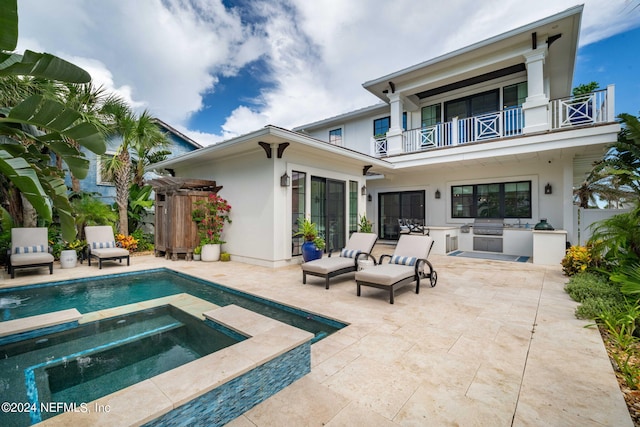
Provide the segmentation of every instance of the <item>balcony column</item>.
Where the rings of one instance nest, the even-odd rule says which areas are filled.
[[[545,60],[548,50],[547,46],[544,45],[524,55],[527,70],[528,88],[528,96],[522,106],[524,114],[524,118],[525,126],[523,130],[523,134],[545,131],[550,129],[549,117],[548,113],[549,99],[544,90],[544,66]]]
[[[390,102],[390,128],[387,133],[387,155],[401,154],[403,151],[403,131],[402,124],[403,102],[399,93],[388,93],[387,96]]]

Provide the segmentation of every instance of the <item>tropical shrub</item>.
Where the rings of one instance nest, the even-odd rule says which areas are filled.
[[[626,303],[624,295],[620,291],[617,286],[612,284],[603,276],[587,272],[581,272],[574,275],[565,286],[565,291],[576,301],[581,303],[576,309],[575,314],[577,318],[584,319],[594,319],[601,315],[605,310],[620,310]]]
[[[640,366],[636,363],[638,350],[637,346],[638,338],[635,333],[640,317],[640,307],[637,303],[627,303],[621,308],[605,310],[598,316],[598,322],[606,332],[606,333],[615,347],[611,354],[617,368],[629,388],[636,390],[640,383]]]
[[[372,231],[372,223],[367,219],[366,215],[364,215],[360,218],[358,226],[359,232],[366,233],[371,233]]]
[[[602,257],[609,269],[613,271],[621,266],[630,265],[634,263],[640,262],[640,205],[637,205],[632,211],[616,215],[604,220],[600,221],[595,225],[591,239],[593,254]]]
[[[567,251],[565,256],[561,262],[564,273],[568,276],[572,276],[578,273],[587,271],[588,269],[597,265],[596,257],[593,256],[591,246],[571,246]]]
[[[129,187],[129,194],[127,212],[129,230],[137,230],[142,224],[142,220],[147,210],[153,206],[154,201],[151,197],[153,189],[150,185],[140,186],[134,183]],[[114,210],[117,210],[117,204],[114,204]]]
[[[141,229],[137,229],[130,235],[138,241],[137,248],[138,252],[150,251],[154,249],[154,236],[150,234],[146,233]]]
[[[13,226],[13,222],[10,215],[4,208],[0,207],[0,264],[6,264],[8,261],[7,255],[7,251],[11,249],[11,231],[10,231]]]
[[[105,225],[112,225],[116,223],[118,218],[117,213],[110,206],[99,199],[95,193],[80,193],[74,194],[71,198],[71,202],[74,212],[76,226],[78,230],[78,236],[83,236],[84,226]]]
[[[129,235],[117,234],[116,236],[116,240],[123,248],[128,250],[130,252],[135,252],[137,249],[138,242],[133,236]]]
[[[623,294],[632,295],[636,298],[640,298],[640,263],[635,263],[623,266],[617,271],[610,275],[610,280],[615,283],[619,284],[621,287],[621,291]]]

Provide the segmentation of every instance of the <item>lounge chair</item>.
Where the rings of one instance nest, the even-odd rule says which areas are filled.
[[[344,249],[342,249],[339,256],[329,256],[302,264],[303,278],[303,284],[306,284],[307,275],[311,275],[325,278],[326,289],[329,289],[329,278],[357,270],[359,259],[370,257],[373,259],[370,254],[377,239],[376,233],[363,233],[357,232],[352,234]]]
[[[48,266],[51,275],[53,272],[53,266],[54,258],[50,251],[48,240],[48,232],[47,228],[41,227],[34,228],[30,227],[20,228],[11,228],[11,249],[8,266],[8,272],[13,280],[15,277],[15,270],[18,268],[27,268]]]
[[[403,234],[399,239],[393,255],[382,254],[377,266],[356,272],[357,296],[361,296],[361,286],[367,286],[389,290],[390,304],[394,304],[394,292],[396,288],[414,281],[416,282],[416,293],[419,293],[420,278],[429,278],[431,287],[435,286],[437,282],[437,274],[432,265],[427,259],[434,243],[432,238],[428,236],[412,235]],[[429,273],[425,272],[425,266],[429,268]],[[384,259],[388,257],[389,261],[384,264]]]
[[[91,257],[98,259],[100,270],[102,267],[102,262],[106,260],[117,260],[121,263],[123,258],[127,260],[127,266],[130,266],[130,255],[128,250],[117,246],[114,235],[113,230],[111,226],[85,226],[85,235],[88,247],[88,265],[91,266]]]

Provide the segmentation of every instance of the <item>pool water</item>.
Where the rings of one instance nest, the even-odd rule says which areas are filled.
[[[243,338],[234,333],[225,333],[225,328],[221,326],[214,328],[210,324],[171,306],[162,306],[142,311],[88,323],[73,329],[2,346],[0,350],[0,391],[4,401],[29,403],[40,409],[40,403],[55,402],[75,403],[80,406],[111,393],[185,364],[239,342]],[[28,413],[0,413],[0,424],[4,426],[24,426],[57,415],[53,413],[34,411]]]
[[[346,324],[216,284],[166,269],[155,269],[146,271],[113,275],[103,278],[81,279],[63,282],[19,287],[0,290],[0,315],[1,321],[16,319],[65,309],[76,308],[81,314],[181,293],[187,293],[220,306],[234,304],[307,331],[313,333],[316,341],[346,326]]]

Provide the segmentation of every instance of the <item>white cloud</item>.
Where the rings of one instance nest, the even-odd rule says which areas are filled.
[[[360,86],[364,82],[575,6],[576,0],[545,0],[532,4],[518,0],[452,0],[445,2],[417,2],[410,0],[255,0],[237,4],[251,9],[225,8],[221,0],[47,0],[19,0],[20,47],[57,54],[88,69],[96,80],[124,96],[135,106],[147,108],[154,114],[204,145],[258,129],[267,124],[292,127],[372,104],[378,101]],[[204,108],[203,96],[215,92],[219,77],[235,75],[240,69],[258,58],[265,60],[268,72],[263,78],[268,83],[257,98],[233,110],[216,136],[185,127],[192,114]],[[632,9],[638,0],[585,0],[581,44],[587,44],[640,25],[640,8]]]

